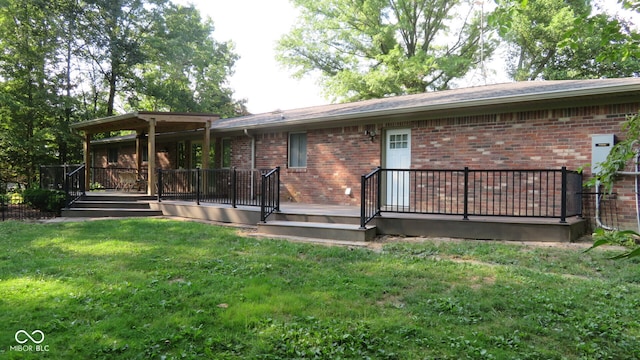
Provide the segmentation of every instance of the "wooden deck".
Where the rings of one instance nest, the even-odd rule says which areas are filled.
[[[566,224],[555,218],[509,217],[470,216],[468,221],[461,216],[447,215],[408,214],[383,212],[381,216],[373,220],[366,229],[374,229],[373,235],[391,235],[424,236],[500,240],[566,242],[574,241],[583,236],[586,230],[586,221],[578,217],[568,218]],[[229,205],[209,204],[197,205],[191,202],[164,201],[160,203],[152,203],[150,207],[160,209],[165,215],[169,215],[251,225],[258,224],[258,231],[273,235],[280,235],[310,237],[323,237],[323,228],[332,228],[331,232],[335,236],[335,227],[345,228],[345,232],[357,232],[360,227],[360,207],[316,204],[290,203],[281,203],[281,212],[271,215],[264,224],[260,224],[260,209],[256,207],[241,207],[233,208]],[[352,237],[347,235],[341,240],[371,240],[371,230],[369,234]]]
[[[273,236],[290,236],[355,241],[368,241],[379,235],[395,235],[500,240],[527,241],[568,242],[574,241],[583,236],[586,230],[586,221],[578,217],[568,218],[566,224],[555,218],[470,216],[468,220],[456,215],[427,215],[384,212],[367,225],[366,229],[360,229],[360,207],[282,202],[281,211],[270,216],[264,224],[260,222],[260,207],[239,206],[233,209],[232,205],[204,203],[198,205],[192,201],[182,201],[164,200],[159,202],[153,197],[137,192],[102,191],[87,193],[88,197],[67,212],[65,216],[153,216],[162,215],[255,226],[258,232]],[[135,209],[142,206],[147,210]]]

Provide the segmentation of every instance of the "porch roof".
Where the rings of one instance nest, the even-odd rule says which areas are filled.
[[[150,121],[155,120],[156,124],[156,132],[161,133],[200,129],[205,129],[207,121],[213,121],[219,119],[219,115],[213,114],[173,113],[165,112],[155,112],[139,111],[120,115],[102,118],[77,123],[70,125],[74,129],[79,130],[89,134],[93,134],[111,131],[128,130],[133,130],[140,133],[144,132],[148,130]]]
[[[582,103],[597,104],[626,101],[633,102],[640,100],[640,78],[619,78],[613,79],[541,81],[507,83],[384,98],[348,103],[327,105],[280,111],[223,119],[213,122],[211,130],[215,132],[228,132],[250,130],[264,130],[283,127],[287,128],[355,124],[362,121],[397,119],[402,120],[410,120],[457,116],[478,115],[514,111],[514,106],[519,111],[572,107]]]

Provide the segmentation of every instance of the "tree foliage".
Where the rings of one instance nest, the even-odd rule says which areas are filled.
[[[0,169],[28,184],[36,181],[38,165],[73,162],[81,159],[81,141],[69,128],[73,122],[111,115],[128,109],[211,112],[229,116],[244,110],[243,101],[235,101],[227,83],[237,57],[230,42],[219,43],[212,38],[214,27],[210,20],[203,19],[193,6],[181,7],[164,0],[0,0]]]
[[[489,20],[498,30],[499,34],[509,49],[507,62],[510,76],[517,81],[543,79],[551,80],[638,76],[640,63],[637,56],[630,56],[631,52],[637,51],[638,34],[627,21],[610,16],[592,7],[590,0],[497,0],[498,7]],[[635,42],[636,46],[628,46]]]
[[[480,61],[482,49],[486,58],[492,51],[495,45],[487,40],[483,49],[480,43],[481,28],[479,12],[467,3],[459,0],[294,0],[293,2],[302,13],[297,26],[280,40],[277,48],[279,61],[295,70],[298,77],[316,70],[321,76],[321,83],[326,94],[345,101],[421,92],[448,88],[452,80],[461,78]]]
[[[224,116],[234,115],[243,104],[232,101],[232,92],[227,86],[227,77],[232,74],[234,64],[238,57],[233,52],[233,44],[229,42],[219,43],[211,37],[214,27],[211,20],[203,20],[197,10],[192,6],[188,7],[170,4],[164,12],[164,21],[155,23],[150,30],[150,36],[144,49],[150,60],[136,67],[139,84],[137,93],[132,95],[128,100],[131,108],[139,108],[183,112],[216,112]]]
[[[638,143],[640,140],[640,113],[628,118],[623,127],[625,134],[624,138],[615,144],[604,162],[599,164],[600,171],[591,178],[585,185],[589,187],[602,187],[606,193],[610,193],[619,177],[619,172],[624,170],[627,165],[634,159],[640,150]],[[635,257],[640,256],[640,246],[637,245],[640,240],[640,233],[630,230],[606,230],[599,227],[594,234],[594,245],[586,251],[600,246],[607,245],[620,245],[628,247],[629,250],[613,257],[613,259],[618,259]]]

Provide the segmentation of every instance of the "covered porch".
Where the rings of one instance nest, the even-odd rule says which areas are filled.
[[[157,152],[156,135],[191,131],[201,133],[203,145],[202,150],[202,168],[209,168],[209,152],[211,139],[209,130],[213,121],[218,120],[220,116],[213,114],[174,113],[138,111],[121,115],[91,120],[73,124],[72,128],[83,133],[84,153],[84,183],[85,189],[90,189],[90,180],[95,177],[91,172],[96,170],[93,166],[91,157],[92,149],[92,140],[96,134],[107,133],[119,131],[128,131],[135,132],[135,168],[131,171],[122,171],[116,175],[122,178],[118,186],[125,186],[132,189],[134,185],[143,185],[148,195],[155,195],[157,182],[156,175],[158,167],[156,156]],[[146,150],[147,158],[146,172],[143,168],[143,154]],[[146,137],[146,149],[143,145]]]

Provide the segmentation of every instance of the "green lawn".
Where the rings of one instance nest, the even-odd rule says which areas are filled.
[[[252,359],[322,358],[326,359],[640,359],[640,269],[638,260],[611,261],[606,258],[614,253],[597,250],[586,254],[576,250],[541,248],[478,241],[456,242],[397,243],[385,246],[382,252],[241,237],[233,229],[198,223],[144,219],[45,224],[6,222],[0,225],[0,358],[111,359],[171,359],[175,358]]]

